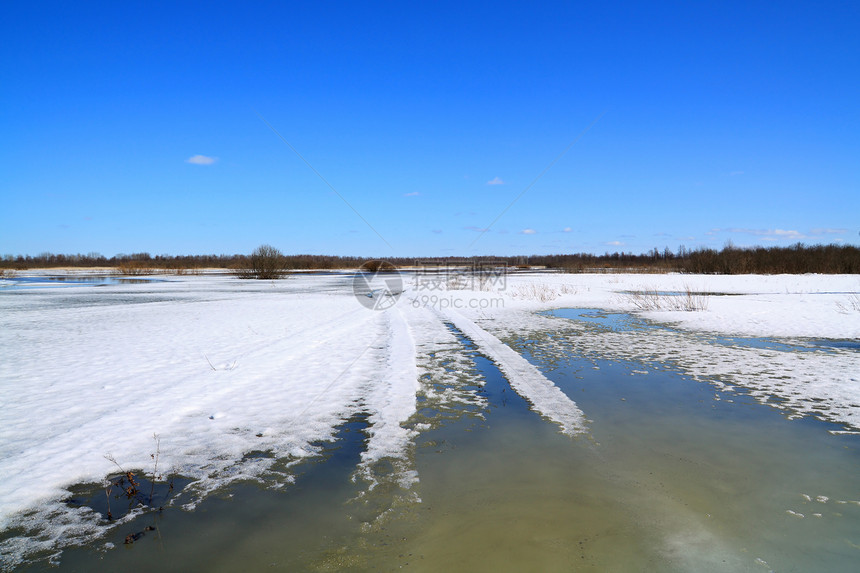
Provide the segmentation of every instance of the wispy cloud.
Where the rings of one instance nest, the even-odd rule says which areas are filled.
[[[186,159],[186,162],[191,164],[198,165],[211,165],[218,161],[218,158],[201,155],[198,154]]]
[[[443,231],[440,229],[432,229],[432,231],[431,232],[435,234],[441,234]]]
[[[504,181],[498,177],[494,177],[494,178],[486,183],[488,185],[503,185]]]
[[[794,230],[775,229],[771,231],[763,234],[775,236],[774,237],[778,238],[788,238],[792,239],[796,238],[798,239],[807,237],[798,231]]]
[[[625,243],[621,241],[613,241],[605,242],[604,245],[609,246],[623,246]]]
[[[764,229],[742,228],[713,228],[704,234],[708,236],[713,236],[726,233],[737,234],[746,234],[761,238],[766,241],[791,240],[799,240],[808,238],[806,234],[796,230],[786,229]]]
[[[528,235],[532,235],[537,233],[537,231],[533,229],[529,228],[528,228],[521,230],[521,234]]]
[[[840,234],[845,234],[847,231],[847,229],[839,228],[816,228],[818,229],[813,229],[809,232],[814,235]]]
[[[404,197],[411,197],[420,196],[421,194],[420,192],[416,191],[412,192],[411,192],[403,194]]]
[[[565,227],[563,230],[563,232],[568,233],[572,232],[572,228],[570,227]]]
[[[737,233],[745,233],[761,237],[765,240],[796,239],[801,239],[806,238],[806,235],[796,230],[774,229],[745,229],[729,229],[730,232]]]
[[[475,226],[467,226],[463,229],[467,230],[484,233],[489,229],[487,228],[482,228]]]
[[[766,241],[792,240],[796,241],[829,235],[843,235],[849,231],[843,228],[817,228],[804,232],[792,229],[781,229],[777,228],[771,229],[735,228],[714,228],[704,234],[711,236],[727,233],[752,235]]]

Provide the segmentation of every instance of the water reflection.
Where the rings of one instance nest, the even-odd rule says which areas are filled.
[[[106,275],[46,275],[44,276],[18,276],[0,281],[3,288],[10,289],[17,289],[47,287],[99,286],[114,285],[143,284],[162,281],[161,279],[151,278],[134,278]]]
[[[732,347],[742,347],[772,350],[783,352],[797,352],[839,350],[860,350],[860,341],[841,339],[810,339],[806,338],[786,339],[776,339],[764,337],[755,337],[712,335],[705,333],[691,333],[692,336],[709,343]],[[672,329],[666,326],[651,322],[628,313],[606,311],[601,309],[581,308],[565,308],[548,311],[544,314],[577,321],[584,324],[616,332],[627,332],[637,330]]]

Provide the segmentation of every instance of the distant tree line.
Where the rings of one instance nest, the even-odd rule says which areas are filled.
[[[478,264],[482,261],[493,261],[515,268],[545,267],[570,272],[672,272],[726,274],[778,274],[785,273],[860,274],[860,248],[850,245],[806,245],[799,243],[788,247],[753,247],[743,248],[728,244],[720,250],[705,248],[688,249],[682,246],[674,252],[667,247],[640,254],[619,252],[596,255],[588,253],[522,256],[492,256],[437,259],[414,257],[384,257],[386,261],[400,267],[449,262],[455,264]],[[119,254],[109,258],[98,253],[74,254],[5,255],[0,262],[1,269],[25,270],[34,268],[85,267],[115,268],[128,274],[143,274],[147,272],[173,272],[180,274],[206,268],[233,270],[239,273],[256,265],[255,252],[250,255],[152,255],[145,253]],[[296,270],[356,269],[366,262],[368,258],[301,254],[278,256],[278,272]]]
[[[809,273],[832,274],[860,274],[860,248],[850,245],[806,245],[799,243],[788,247],[752,247],[742,248],[729,244],[720,250],[702,247],[695,249],[688,249],[682,246],[676,251],[654,249],[644,254],[622,253],[554,255],[529,257],[528,264],[564,269],[569,272],[592,272],[596,270],[618,270],[720,274],[794,274]]]

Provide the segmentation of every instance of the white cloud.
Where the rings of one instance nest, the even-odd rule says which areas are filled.
[[[805,238],[805,235],[795,230],[790,230],[774,229],[772,232],[773,235],[777,237],[792,238]]]
[[[533,229],[527,228],[528,229],[523,229],[521,232],[521,234],[530,235],[536,234],[538,232]]]
[[[211,165],[218,161],[218,158],[201,155],[198,154],[191,157],[186,160],[187,163],[198,165]]]
[[[412,192],[403,194],[404,197],[409,197],[420,196],[421,194],[420,192],[416,191]]]
[[[498,177],[494,177],[493,179],[487,182],[487,185],[501,185],[505,182]]]
[[[572,228],[570,227],[565,227],[563,230],[563,232],[567,233],[572,232]]]
[[[624,242],[615,240],[617,241],[611,241],[604,243],[605,245],[610,246],[623,246],[624,244]]]

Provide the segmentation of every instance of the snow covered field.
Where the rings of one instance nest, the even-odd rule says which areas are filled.
[[[99,483],[118,470],[107,454],[127,469],[152,469],[156,435],[160,437],[159,466],[195,480],[182,501],[190,507],[204,495],[237,480],[265,479],[267,484],[290,484],[290,464],[314,455],[341,422],[360,412],[368,414],[370,438],[356,474],[372,489],[379,478],[372,468],[382,458],[393,462],[395,480],[405,490],[419,477],[410,463],[412,443],[421,426],[404,424],[416,413],[416,399],[481,401],[480,395],[436,394],[422,383],[422,375],[439,369],[433,357],[445,354],[456,361],[459,344],[449,325],[473,341],[538,413],[569,435],[588,434],[588,415],[511,345],[517,337],[551,335],[544,345],[566,344],[582,354],[670,364],[693,377],[749,389],[753,396],[795,415],[811,415],[841,425],[844,431],[860,431],[860,310],[856,309],[860,276],[726,276],[516,273],[490,283],[430,285],[406,272],[397,304],[375,312],[358,303],[349,274],[306,274],[275,282],[246,281],[223,275],[162,277],[147,283],[94,286],[30,287],[3,279],[0,294],[0,529],[17,528],[24,532],[0,543],[5,567],[36,549],[48,550],[96,536],[104,525],[101,516],[85,508],[73,509],[62,502],[74,483]],[[708,293],[704,311],[656,310],[638,313],[645,319],[671,328],[617,330],[596,328],[541,312],[557,308],[592,308],[618,312],[634,311],[644,292],[656,292],[661,301],[687,290]],[[746,344],[743,337],[766,337],[779,344]],[[273,456],[246,456],[252,452],[270,452]]]

